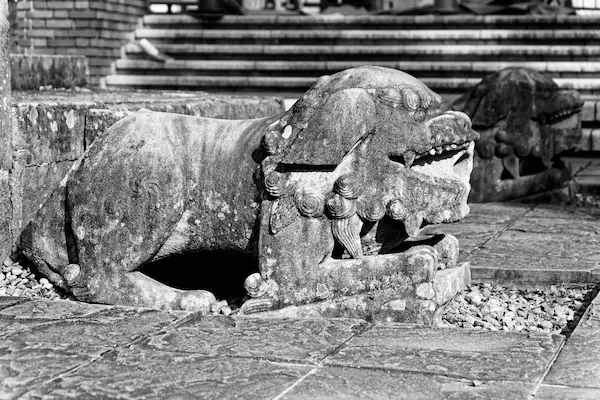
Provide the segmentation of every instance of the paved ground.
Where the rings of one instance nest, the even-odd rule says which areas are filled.
[[[396,323],[375,323],[346,319],[316,320],[213,317],[201,317],[196,314],[92,305],[73,302],[0,297],[0,399],[193,399],[197,398],[302,399],[306,398],[409,399],[600,399],[600,297],[595,299],[571,336],[462,329],[436,329]],[[600,282],[600,208],[574,208],[544,205],[488,204],[473,206],[471,215],[459,224],[447,226],[446,231],[455,233],[461,240],[463,258],[471,263],[475,279],[544,285],[550,282]]]

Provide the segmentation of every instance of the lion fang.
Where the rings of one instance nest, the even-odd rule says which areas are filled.
[[[361,243],[359,234],[362,224],[359,217],[355,214],[348,218],[338,219],[333,219],[331,222],[332,231],[334,239],[346,249],[352,258],[357,259],[362,259],[363,255]]]

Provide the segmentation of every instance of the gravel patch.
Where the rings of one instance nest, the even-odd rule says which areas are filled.
[[[530,289],[508,288],[500,285],[484,284],[472,284],[464,291],[460,293],[448,304],[442,317],[445,326],[452,327],[485,329],[495,331],[501,330],[515,332],[538,332],[570,334],[598,291],[592,285],[579,287],[552,286],[540,289]]]
[[[13,262],[10,258],[4,260],[0,270],[0,296],[12,296],[17,297],[21,296],[42,298],[54,300],[70,298],[69,296],[57,288],[45,278],[33,273],[29,268],[21,265],[17,262]]]
[[[568,205],[578,207],[585,207],[596,208],[600,207],[600,195],[585,195],[578,193],[566,204]]]
[[[569,334],[575,326],[598,290],[591,285],[584,287],[570,288],[562,286],[553,286],[541,289],[521,289],[489,284],[473,284],[447,304],[442,319],[443,325],[447,327],[486,329],[495,331],[499,330],[519,332],[540,332]],[[77,300],[57,287],[45,278],[33,272],[26,266],[7,258],[0,267],[0,296],[30,297],[56,300],[60,299]],[[229,304],[224,299],[214,304],[210,312],[215,315],[229,315],[238,308],[236,302]]]

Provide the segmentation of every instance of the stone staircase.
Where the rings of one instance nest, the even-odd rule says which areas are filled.
[[[292,98],[303,92],[320,76],[358,65],[374,64],[401,69],[421,79],[433,89],[446,96],[463,93],[488,73],[511,65],[528,66],[551,75],[561,86],[575,88],[585,95],[600,95],[600,16],[524,16],[424,15],[420,16],[262,15],[228,16],[214,21],[200,20],[185,14],[146,15],[140,28],[135,31],[135,39],[146,39],[173,59],[163,62],[151,60],[135,41],[123,47],[122,58],[113,64],[114,73],[105,78],[109,87],[188,89],[227,92],[275,93]]]

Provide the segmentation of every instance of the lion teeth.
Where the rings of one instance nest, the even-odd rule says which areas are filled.
[[[433,156],[434,155],[436,154],[435,148],[434,150],[433,148],[429,150],[429,154]]]
[[[452,149],[456,149],[458,146],[457,145],[453,143],[453,145],[452,143],[449,147]]]

